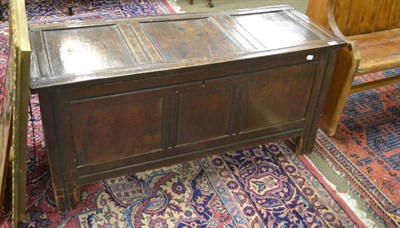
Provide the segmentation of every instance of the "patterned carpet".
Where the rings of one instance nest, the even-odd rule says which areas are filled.
[[[317,146],[317,151],[329,161],[348,181],[356,190],[368,203],[373,211],[385,220],[388,226],[393,227],[400,227],[400,83],[352,94],[348,99],[335,137],[328,137],[321,133],[318,135]],[[356,83],[373,78],[378,78],[389,77],[400,74],[400,68],[391,70],[356,78]]]
[[[176,165],[106,180],[81,187],[81,202],[75,210],[62,213],[57,212],[52,191],[39,105],[39,98],[32,94],[29,112],[27,203],[27,222],[24,227],[290,227],[355,227],[359,221],[350,213],[346,213],[312,174],[283,142],[272,143],[245,150],[233,151],[220,156],[215,156]],[[67,17],[62,13],[66,9],[63,1],[30,1],[27,7],[30,24],[56,22],[66,20],[85,20],[171,13],[171,9],[166,2],[153,0],[123,1],[98,0],[78,2],[73,18]],[[0,24],[0,83],[4,84],[8,50],[8,26],[5,22]],[[0,214],[0,227],[9,227],[11,213]]]
[[[43,135],[41,131],[40,116],[37,96],[32,96],[31,130],[35,131],[29,139],[29,148],[28,197],[27,210],[28,222],[25,227],[290,227],[356,227],[354,221],[360,223],[355,217],[351,218],[339,205],[292,151],[282,141],[245,150],[241,150],[176,165],[106,180],[81,187],[81,202],[75,210],[65,213],[58,213],[55,208],[46,153],[43,149]],[[7,226],[10,213],[2,216],[0,226]]]

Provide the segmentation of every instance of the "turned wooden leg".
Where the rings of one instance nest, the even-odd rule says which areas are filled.
[[[190,4],[193,5],[193,0],[190,0]]]
[[[209,7],[213,8],[214,7],[214,3],[213,5],[212,0],[208,0],[208,3]]]

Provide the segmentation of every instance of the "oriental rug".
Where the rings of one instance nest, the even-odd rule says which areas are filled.
[[[27,222],[24,227],[355,227],[361,223],[341,200],[333,197],[321,183],[323,178],[317,179],[313,174],[312,167],[308,169],[284,142],[277,142],[241,150],[228,152],[220,156],[213,156],[198,160],[106,180],[81,187],[81,202],[74,210],[62,213],[57,212],[53,195],[39,105],[39,98],[32,94],[29,109],[29,115],[27,201]],[[166,2],[153,0],[113,0],[77,1],[73,17],[63,15],[66,8],[64,1],[32,1],[27,3],[28,15],[31,24],[58,22],[68,20],[87,20],[170,13],[174,12]],[[0,84],[4,82],[8,51],[7,22],[0,24]],[[10,213],[0,214],[0,227],[10,227]],[[4,9],[6,18],[8,9]],[[0,88],[0,101],[2,100]]]
[[[29,112],[29,137],[27,193],[27,222],[24,227],[289,227],[356,227],[355,222],[360,223],[351,213],[346,213],[341,207],[285,143],[279,142],[226,153],[221,156],[214,156],[173,166],[156,169],[111,179],[83,186],[81,190],[81,202],[75,210],[63,213],[56,211],[51,185],[50,175],[44,142],[38,96],[32,94]],[[1,217],[0,226],[9,227],[10,213]]]
[[[349,184],[357,191],[359,195],[367,201],[371,209],[384,220],[389,227],[400,227],[400,83],[390,85],[353,94],[348,98],[335,137],[328,137],[319,131],[317,139],[316,150],[329,162],[347,179]],[[386,71],[375,74],[371,74],[356,78],[355,83],[366,80],[387,77],[400,74],[400,68]]]

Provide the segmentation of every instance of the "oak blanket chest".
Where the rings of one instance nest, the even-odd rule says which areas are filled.
[[[39,95],[55,197],[58,210],[72,209],[80,199],[79,186],[102,179],[167,165],[212,154],[287,138],[296,138],[296,153],[311,152],[315,139],[319,120],[337,51],[345,43],[312,22],[307,17],[287,5],[255,9],[203,14],[188,14],[41,25],[30,27],[30,35],[32,48],[31,65],[31,90]]]

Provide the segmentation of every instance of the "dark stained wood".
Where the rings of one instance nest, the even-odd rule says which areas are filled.
[[[222,137],[228,137],[230,133],[229,131],[230,121],[230,114],[233,101],[232,97],[235,91],[231,85],[230,87],[227,79],[221,81],[223,84],[224,82],[228,85],[213,85],[214,82],[207,81],[199,82],[200,86],[196,88],[184,88],[192,90],[186,92],[179,96],[177,127],[177,140],[176,145],[181,146],[191,143],[212,140]]]
[[[106,97],[99,102],[99,96],[94,99],[76,100],[71,102],[71,120],[72,135],[77,158],[77,166],[94,163],[99,163],[106,160],[111,160],[132,155],[133,156],[151,151],[160,151],[162,140],[162,97],[154,97],[151,93],[139,94],[134,93],[130,95],[110,98]],[[96,135],[96,141],[91,140],[93,135]],[[111,155],[108,151],[119,151]],[[118,102],[114,101],[118,98]]]
[[[46,48],[46,55],[52,57],[48,59],[49,63],[49,74],[54,75],[69,75],[73,74],[78,75],[104,70],[122,68],[133,65],[135,61],[131,53],[127,48],[120,30],[116,26],[110,25],[100,26],[82,28],[77,28],[65,30],[58,30],[56,33],[52,32],[43,32],[43,44]],[[86,63],[84,68],[79,66],[82,60]],[[77,37],[79,37],[79,42],[75,42]],[[107,37],[106,41],[103,37]]]
[[[309,0],[307,15],[319,23],[324,26],[349,43],[348,47],[342,49],[339,53],[337,63],[334,69],[332,82],[330,87],[321,125],[323,130],[330,135],[334,135],[347,97],[351,93],[378,87],[392,83],[396,83],[400,81],[400,75],[352,86],[353,79],[356,75],[360,75],[400,67],[400,1],[396,0],[373,0],[369,1],[357,0],[348,1],[346,0]]]
[[[221,31],[217,24],[210,18],[195,18],[191,20],[181,20],[165,21],[146,23],[139,23],[143,30],[149,38],[151,42],[157,49],[162,59],[167,62],[171,61],[175,61],[183,59],[196,59],[207,58],[237,54],[240,52],[239,48],[223,33]],[[196,36],[188,35],[189,34],[196,34]],[[202,27],[201,31],[197,30]],[[160,30],[161,27],[165,29]],[[170,47],[176,47],[173,49]]]
[[[291,137],[299,137],[298,154],[311,152],[325,95],[336,53],[345,44],[341,39],[320,28],[302,14],[287,6],[281,6],[249,10],[220,12],[204,14],[186,14],[65,24],[31,26],[31,41],[34,48],[32,58],[31,91],[39,93],[44,125],[49,151],[49,157],[57,205],[60,210],[70,209],[78,202],[80,185],[107,178],[180,162],[230,150]]]
[[[285,67],[277,70],[265,71],[253,76],[253,79],[246,84],[246,94],[242,113],[243,117],[241,128],[241,132],[253,131],[264,127],[292,122],[298,120],[304,119],[308,103],[310,99],[311,91],[317,67],[318,66],[314,63]],[[284,105],[287,101],[291,101],[293,105]],[[298,88],[302,88],[300,91]]]
[[[214,2],[213,4],[212,0],[207,0],[207,2],[210,8],[211,6],[211,8],[214,7]],[[189,2],[192,6],[193,3],[193,0],[189,0]]]

